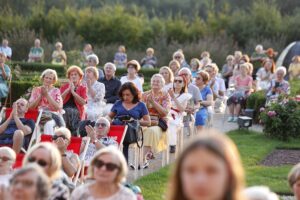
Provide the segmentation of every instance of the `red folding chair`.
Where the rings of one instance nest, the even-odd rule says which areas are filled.
[[[13,166],[14,170],[15,169],[22,167],[22,163],[25,156],[25,154],[23,153],[18,153],[16,156],[16,160]]]
[[[108,137],[114,138],[118,143],[119,144],[119,148],[121,151],[123,143],[126,133],[127,129],[127,126],[119,125],[111,125],[110,128],[110,130],[108,134]]]

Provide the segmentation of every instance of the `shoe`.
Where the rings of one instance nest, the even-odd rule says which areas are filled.
[[[228,118],[227,122],[233,122],[234,118],[234,116],[233,118],[232,116]]]
[[[136,169],[135,164],[134,166],[131,162],[129,165],[130,169],[135,170]]]
[[[146,160],[142,167],[144,169],[148,168],[149,166],[149,162],[150,161]]]
[[[237,122],[238,121],[238,117],[234,117],[232,121],[233,122]]]
[[[147,153],[146,158],[148,160],[155,159],[155,158],[152,152],[151,151]]]
[[[171,145],[170,147],[170,151],[168,152],[172,153],[175,153],[176,149],[176,146],[175,145]]]

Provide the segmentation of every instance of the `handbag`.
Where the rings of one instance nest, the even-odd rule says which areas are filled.
[[[126,134],[124,139],[124,143],[127,144],[129,144],[136,143],[139,149],[140,148],[143,146],[143,133],[142,129],[138,120],[132,120],[130,121],[126,121],[125,124],[127,125],[127,129]],[[141,145],[140,143],[141,141]]]
[[[167,131],[168,127],[168,125],[166,121],[167,120],[162,119],[164,118],[159,118],[158,122],[158,126],[163,130],[161,131]]]

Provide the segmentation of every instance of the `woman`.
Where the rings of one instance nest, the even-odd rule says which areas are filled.
[[[97,66],[99,63],[99,59],[97,55],[93,53],[87,56],[87,60],[86,67],[93,67],[97,68],[99,76],[98,81],[102,78],[104,77],[104,73],[102,69],[99,67],[98,69]],[[84,80],[86,80],[85,76],[84,75]]]
[[[106,146],[112,145],[118,147],[118,144],[116,140],[107,136],[108,133],[110,129],[110,123],[106,118],[102,117],[100,117],[96,122],[94,128],[90,125],[86,126],[85,128],[87,133],[87,137],[91,138],[90,139],[90,142],[87,148],[87,150],[86,154],[84,158],[86,166],[87,165],[89,165],[92,158],[98,150]],[[80,149],[81,157],[86,145],[86,142],[83,142]]]
[[[189,100],[191,99],[192,95],[188,93],[187,88],[187,81],[185,77],[177,75],[174,79],[173,89],[172,87],[168,91],[168,92],[172,100],[171,103],[172,105],[170,113],[169,128],[168,132],[170,149],[170,153],[175,153],[176,149],[177,139],[177,135],[182,133],[180,132],[183,127],[183,113],[185,110],[187,106]]]
[[[147,128],[144,132],[144,158],[147,154],[147,158],[145,159],[144,168],[147,168],[149,165],[148,159],[152,159],[154,158],[153,154],[161,151],[167,148],[166,143],[167,138],[167,134],[166,130],[163,131],[161,127],[165,128],[168,122],[167,117],[171,107],[171,100],[169,94],[163,90],[165,83],[163,76],[159,74],[154,74],[151,79],[151,90],[147,91],[148,92],[143,93],[142,100],[146,105],[149,111],[150,116],[151,120],[151,126]]]
[[[299,56],[295,56],[292,58],[292,62],[289,66],[288,70],[289,76],[289,80],[300,79],[300,56],[298,55]]]
[[[47,176],[43,171],[41,167],[40,167],[36,164],[30,164],[16,171],[13,175],[10,181],[10,186],[9,190],[10,200],[48,200],[49,198],[50,188],[51,190],[49,178]]]
[[[141,66],[144,68],[148,68],[152,69],[152,68],[156,67],[157,63],[157,59],[154,55],[154,49],[152,48],[148,48],[146,51],[146,55],[141,61]]]
[[[43,114],[47,115],[47,121],[44,126],[44,133],[47,134],[53,135],[54,133],[54,127],[55,125],[60,126],[65,126],[64,119],[63,121],[62,113],[63,103],[60,91],[59,89],[54,87],[54,85],[58,79],[56,71],[51,69],[48,69],[44,70],[41,76],[42,86],[37,87],[33,88],[30,99],[29,100],[29,109],[43,109],[44,113]]]
[[[52,62],[51,62],[52,64],[61,65],[66,65],[67,63],[67,57],[65,51],[63,50],[62,49],[63,46],[61,42],[57,42],[55,45],[56,50],[53,51],[52,56]]]
[[[11,71],[8,65],[5,64],[7,57],[6,59],[6,54],[4,52],[0,52],[0,69],[1,67],[0,74],[0,103],[1,101],[1,99],[7,97],[9,90],[6,79],[7,81],[11,75]],[[0,104],[1,106],[1,103]]]
[[[42,142],[44,143],[39,143],[35,145],[27,152],[23,161],[23,166],[27,166],[30,163],[37,163],[43,170],[46,174],[50,180],[51,184],[50,196],[48,200],[68,200],[70,195],[69,192],[68,188],[63,184],[62,179],[63,175],[62,174],[62,158],[61,154],[54,144],[47,142]]]
[[[159,75],[160,73],[163,77],[165,81],[165,85],[163,89],[165,91],[167,91],[174,86],[173,85],[174,76],[172,71],[169,67],[165,66],[163,67],[161,67],[159,71]]]
[[[192,60],[191,58],[190,64],[191,68],[192,78],[195,78],[197,74],[197,73],[201,68],[203,65],[200,64],[202,63],[198,60],[200,59],[194,58]]]
[[[125,124],[125,120],[122,119],[122,117],[127,116],[132,119],[140,121],[140,125],[143,126],[149,126],[150,124],[150,116],[145,104],[141,101],[141,96],[140,92],[134,84],[130,82],[127,82],[122,85],[119,91],[119,96],[120,100],[115,103],[112,108],[110,114],[109,112],[108,116],[111,121],[113,118],[112,124],[117,125],[121,125]],[[128,150],[129,144],[124,143],[123,145],[123,149],[124,155],[127,161],[128,161]]]
[[[127,56],[125,46],[121,45],[120,47],[119,45],[118,51],[119,52],[115,53],[114,58],[114,64],[115,64],[117,68],[124,68],[127,62]]]
[[[87,102],[87,88],[83,83],[82,85],[83,71],[77,66],[73,65],[68,68],[67,73],[67,77],[69,80],[69,82],[61,86],[60,90],[63,101],[63,109],[65,110],[65,114],[63,116],[66,123],[66,127],[71,131],[72,135],[76,136],[77,135],[77,131],[79,124],[80,121],[85,119],[85,105]]]
[[[288,175],[288,182],[291,189],[294,195],[295,199],[296,200],[300,200],[300,163],[299,163],[293,167],[290,171]]]
[[[267,59],[263,61],[263,67],[262,67],[257,71],[256,76],[257,83],[256,84],[256,90],[267,90],[269,87],[270,83],[273,78],[275,70],[275,65],[274,61],[270,59]]]
[[[180,69],[180,64],[177,60],[173,60],[169,62],[169,65],[168,65],[171,70],[172,70],[173,74],[173,75],[177,75]]]
[[[277,68],[275,74],[275,78],[272,80],[271,81],[270,86],[267,93],[267,102],[273,101],[277,101],[279,96],[281,95],[284,96],[288,95],[290,92],[290,86],[288,81],[284,80],[284,78],[286,74],[286,68],[282,66]]]
[[[109,146],[111,147],[106,147],[98,151],[93,158],[89,167],[89,176],[96,181],[81,186],[75,189],[71,196],[71,200],[80,200],[84,199],[91,200],[101,199],[106,200],[136,200],[136,197],[133,192],[121,185],[122,180],[126,177],[127,173],[127,166],[126,161],[124,157],[120,151],[117,148]]]
[[[215,199],[224,200],[245,200],[243,193],[244,179],[243,170],[237,148],[233,142],[225,135],[221,133],[216,133],[216,131],[208,131],[208,133],[200,137],[195,139],[186,147],[177,160],[169,186],[168,200],[217,200]]]
[[[130,82],[134,83],[140,92],[143,92],[143,82],[139,76],[138,77],[138,72],[140,69],[141,68],[139,62],[135,60],[130,60],[126,65],[127,70],[128,74],[126,76],[122,76],[120,80],[122,84],[127,83],[125,82]]]
[[[231,97],[227,100],[227,104],[229,107],[230,117],[228,118],[228,122],[237,122],[242,106],[244,106],[246,102],[246,98],[250,95],[252,87],[253,80],[251,76],[247,74],[249,73],[249,70],[248,63],[245,63],[240,65],[240,72],[241,74],[236,76],[234,81],[235,85],[235,91]]]
[[[229,80],[232,75],[233,75],[234,63],[234,57],[233,55],[229,55],[226,57],[226,61],[227,63],[223,65],[222,70],[222,76],[225,82],[226,89],[227,88],[229,87],[228,83],[229,85]]]
[[[15,162],[16,158],[16,154],[11,148],[7,147],[0,147],[0,186],[2,185],[6,187],[10,186],[9,185],[9,180],[13,171],[13,166]]]
[[[201,95],[202,97],[202,101],[200,101],[200,107],[198,111],[195,115],[195,125],[197,129],[197,133],[198,133],[202,130],[206,123],[208,118],[208,109],[211,108],[211,107],[213,103],[213,93],[208,83],[209,83],[210,78],[209,74],[205,71],[202,71],[198,72],[195,83],[196,83],[196,85],[200,90]]]
[[[104,84],[97,81],[98,79],[98,70],[94,67],[88,67],[85,69],[86,77],[87,89],[88,89],[86,110],[87,118],[88,120],[95,121],[102,115],[103,110],[105,106],[104,98],[105,94],[105,88]]]

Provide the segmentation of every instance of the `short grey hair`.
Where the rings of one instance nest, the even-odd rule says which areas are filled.
[[[185,67],[185,68],[180,69],[178,73],[180,76],[180,72],[181,74],[184,70],[185,71],[190,75],[192,75],[192,74],[190,69]]]
[[[69,129],[65,127],[61,127],[57,129],[55,129],[54,133],[57,134],[58,133],[62,133],[69,141],[71,138],[71,133]]]
[[[0,152],[2,152],[8,155],[11,160],[9,161],[12,165],[14,164],[16,159],[16,154],[15,152],[12,148],[4,146],[2,147],[0,147]]]
[[[159,78],[161,82],[163,88],[164,84],[165,86],[165,81],[162,75],[158,73],[154,74],[151,78],[151,84],[154,78]]]
[[[36,163],[32,163],[25,166],[23,167],[14,172],[10,180],[10,184],[12,188],[12,184],[16,178],[30,172],[34,172],[36,173],[38,177],[37,178],[36,189],[37,187],[36,194],[36,199],[42,200],[46,200],[48,199],[50,195],[51,185],[50,181],[48,177],[44,172],[40,166],[39,167]]]
[[[285,76],[287,72],[286,68],[283,66],[281,66],[277,68],[276,71],[276,75],[278,71],[283,71],[284,75]]]
[[[92,54],[88,56],[87,55],[87,60],[91,59],[95,61],[96,65],[100,64],[99,63],[99,59],[97,55],[96,54]]]
[[[115,71],[116,71],[116,67],[114,63],[110,62],[109,62],[104,65],[104,69],[105,71],[106,67],[111,66],[114,70]]]
[[[269,189],[268,187],[264,186],[255,186],[247,188],[246,188],[244,192],[245,192],[245,196],[246,196],[248,200],[279,200],[278,196]]]

